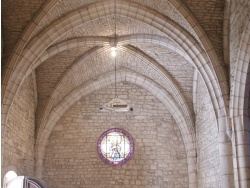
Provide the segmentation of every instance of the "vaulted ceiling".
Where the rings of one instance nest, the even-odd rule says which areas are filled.
[[[223,50],[222,41],[223,0],[205,1],[156,0],[152,1],[138,0],[127,1],[113,0],[98,1],[94,0],[53,0],[44,4],[35,17],[29,23],[26,30],[22,35],[18,34],[22,38],[18,44],[18,48],[13,48],[16,35],[9,41],[5,38],[6,47],[5,60],[8,56],[12,64],[5,63],[6,67],[17,66],[12,71],[18,78],[13,87],[8,83],[11,76],[5,73],[3,80],[7,82],[4,86],[4,96],[17,90],[23,79],[31,74],[36,77],[37,97],[36,123],[38,139],[37,144],[43,149],[55,123],[69,107],[82,97],[96,90],[104,87],[114,82],[114,59],[111,55],[111,47],[117,42],[117,82],[130,82],[145,88],[166,104],[182,130],[187,149],[192,150],[193,139],[194,119],[193,92],[193,83],[198,72],[210,91],[214,91],[211,97],[215,111],[219,113],[220,104],[226,101],[220,97],[228,93],[227,88],[223,86],[227,81],[224,69],[222,50]],[[7,27],[7,23],[3,20],[4,32],[15,32]],[[6,101],[3,111],[7,112],[11,102]],[[222,90],[217,90],[220,84],[222,85]],[[11,48],[16,52],[10,55]],[[4,2],[4,6],[8,6],[8,2]],[[15,65],[15,58],[19,60]]]

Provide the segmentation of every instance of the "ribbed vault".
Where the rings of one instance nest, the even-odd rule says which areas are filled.
[[[184,142],[188,162],[189,182],[189,187],[197,187],[196,168],[197,161],[195,128],[194,121],[195,117],[193,99],[194,78],[200,75],[206,85],[218,122],[218,131],[224,135],[229,126],[227,121],[228,109],[228,88],[227,79],[222,65],[219,61],[214,49],[201,27],[185,5],[179,0],[159,0],[153,1],[133,0],[117,1],[109,0],[101,1],[89,0],[83,1],[53,0],[46,3],[24,32],[11,57],[4,74],[2,94],[3,100],[2,110],[3,114],[2,120],[5,127],[9,111],[18,88],[32,74],[38,74],[36,79],[38,99],[36,114],[36,128],[35,157],[36,176],[42,178],[43,162],[49,138],[56,124],[68,109],[82,98],[96,91],[115,83],[114,66],[114,59],[110,54],[110,47],[117,43],[117,82],[128,82],[144,88],[159,100],[171,114],[179,128]],[[228,141],[223,141],[220,146],[222,150],[228,146]],[[220,158],[227,157],[225,161],[230,160],[231,154],[226,155],[222,153]],[[228,175],[222,170],[221,174],[226,180]],[[117,21],[116,37],[114,37],[114,27]],[[56,70],[50,70],[56,66]],[[43,84],[50,81],[50,84]]]
[[[146,7],[143,9],[133,4],[127,8],[127,2],[121,2],[117,1],[117,7],[125,8],[126,11],[116,11],[117,14],[119,14],[130,17],[134,17],[134,13],[138,8],[141,11],[136,11],[142,16],[136,16],[136,18],[162,31],[167,35],[177,42],[189,55],[193,60],[196,66],[199,70],[208,87],[211,88],[211,95],[214,106],[217,111],[218,116],[221,116],[221,109],[217,102],[216,95],[214,96],[212,91],[215,91],[218,87],[216,82],[217,78],[208,78],[214,75],[218,70],[223,76],[224,74],[218,65],[215,70],[211,70],[208,65],[201,63],[203,61],[207,63],[209,61],[208,57],[204,57],[202,52],[202,48],[199,48],[199,44],[184,30],[177,24],[171,20],[162,17],[162,15]],[[33,64],[40,56],[41,52],[49,45],[53,43],[53,41],[57,40],[59,36],[68,31],[70,27],[73,28],[82,23],[90,21],[108,14],[112,14],[112,10],[109,10],[113,3],[108,1],[106,2],[108,7],[101,3],[98,3],[89,5],[88,9],[83,8],[78,11],[73,12],[61,19],[57,21],[32,40],[26,47],[21,56],[25,58],[21,59],[15,71],[14,75],[20,75],[17,77],[23,77],[22,75],[27,74],[27,68]],[[20,79],[15,81],[16,86],[11,89],[4,89],[3,92],[9,91],[13,91],[18,88],[21,80]],[[7,111],[11,101],[12,100],[8,100],[3,109]],[[212,62],[215,66],[219,62],[214,62],[216,55],[213,55]],[[99,6],[102,11],[97,13],[95,13]],[[220,76],[222,83],[226,80]],[[151,13],[146,15],[145,9]],[[11,93],[7,92],[8,96],[11,96]],[[222,98],[220,97],[222,101],[219,103],[224,103]],[[225,92],[224,86],[222,92]],[[220,92],[216,91],[215,93],[219,94]],[[186,41],[185,45],[182,40]],[[89,14],[93,11],[93,15]],[[78,14],[80,10],[81,14]],[[69,25],[69,20],[71,22]],[[28,55],[28,59],[26,58]],[[25,62],[25,66],[23,65]]]

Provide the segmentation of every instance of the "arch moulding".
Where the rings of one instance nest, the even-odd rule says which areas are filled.
[[[181,108],[175,101],[169,93],[165,91],[162,87],[150,79],[143,76],[137,73],[125,70],[121,70],[117,72],[117,83],[125,81],[143,88],[149,92],[153,95],[160,101],[161,101],[168,110],[173,117],[181,132],[186,152],[187,158],[188,169],[189,183],[189,188],[197,187],[196,170],[196,149],[194,138],[193,131],[189,131],[193,129],[186,121],[182,112]],[[63,99],[61,101],[51,112],[44,128],[41,132],[41,135],[37,138],[36,143],[35,152],[36,150],[36,165],[35,163],[36,170],[35,172],[37,177],[42,178],[42,173],[43,161],[45,154],[46,150],[46,146],[48,142],[50,136],[56,124],[66,111],[72,106],[79,100],[83,97],[89,95],[93,92],[100,89],[104,88],[110,85],[115,83],[115,78],[114,73],[108,73],[100,76],[94,80],[96,81],[91,81],[80,86],[73,91],[69,94]]]

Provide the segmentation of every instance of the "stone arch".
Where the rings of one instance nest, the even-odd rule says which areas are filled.
[[[36,68],[42,63],[48,59],[49,58],[63,51],[78,47],[89,46],[110,46],[110,44],[114,42],[114,38],[104,37],[81,37],[83,38],[78,38],[70,39],[66,41],[60,42],[56,44],[44,51],[36,62],[30,67],[29,68],[25,76],[26,77]],[[155,44],[160,46],[174,51],[185,59],[189,62],[192,63],[192,61],[188,55],[181,49],[171,40],[166,37],[159,36],[155,35],[145,35],[137,34],[135,35],[119,37],[117,39],[117,45],[120,46],[131,44],[143,43],[144,44]]]
[[[250,53],[248,49],[249,49],[250,43],[250,22],[249,22],[244,31],[242,35],[242,36],[238,53],[237,63],[236,68],[235,79],[233,85],[233,90],[231,108],[232,106],[233,111],[231,114],[234,116],[243,115],[245,109],[246,110],[247,109],[247,105],[246,101],[248,96],[248,86],[250,83],[248,82],[249,74]]]
[[[45,16],[60,0],[53,0],[49,1],[46,1],[46,2],[29,23],[22,34],[20,38],[20,39],[15,47],[11,56],[9,59],[9,62],[16,61],[17,57],[21,50],[23,50],[25,46],[29,41],[30,39],[31,41],[30,36],[35,29],[37,28],[39,23]],[[213,49],[213,48],[208,38],[196,19],[192,14],[188,8],[180,1],[182,0],[169,0],[169,1],[176,9],[186,20],[193,28],[196,33],[198,37],[202,39],[202,42],[205,47],[205,49]]]
[[[206,84],[209,89],[210,96],[211,96],[217,117],[224,117],[226,113],[225,105],[228,102],[223,99],[223,96],[228,94],[227,88],[225,87],[226,83],[226,78],[224,73],[212,46],[204,33],[200,28],[200,27],[193,17],[187,16],[187,20],[192,21],[192,25],[202,33],[198,35],[206,49],[205,53],[195,39],[182,28],[171,20],[165,17],[161,14],[145,6],[139,6],[136,4],[123,1],[117,1],[117,7],[121,7],[117,13],[123,15],[140,20],[160,30],[178,43],[181,47],[190,57],[194,62]],[[5,74],[3,81],[3,122],[5,122],[8,112],[16,91],[23,79],[28,69],[40,56],[43,51],[57,38],[63,33],[67,31],[67,26],[72,26],[74,27],[82,23],[113,13],[113,7],[111,1],[106,1],[92,4],[77,11],[75,11],[56,21],[53,25],[46,29],[27,44],[24,50],[21,50],[11,58],[11,63],[8,70],[9,72]],[[183,12],[182,2],[173,1],[173,4],[184,13],[188,12],[186,8]],[[210,59],[212,64],[210,69]],[[133,12],[137,12],[136,16]],[[95,11],[100,10],[98,13]]]
[[[225,134],[228,124],[227,114],[228,100],[226,99],[228,95],[228,86],[225,74],[212,45],[202,29],[194,17],[183,4],[180,0],[171,0],[172,3],[193,27],[201,42],[203,47],[183,28],[162,14],[152,9],[145,6],[137,6],[140,4],[131,3],[130,5],[128,1],[117,1],[119,7],[121,7],[117,13],[129,17],[137,19],[158,29],[175,41],[188,55],[193,61],[204,81],[209,92],[217,117],[221,135]],[[67,32],[67,27],[76,26],[86,21],[90,21],[114,13],[111,1],[102,1],[90,5],[76,11],[72,12],[55,22],[48,28],[44,30],[41,34],[36,36],[32,41],[29,41],[29,35],[36,26],[35,21],[39,20],[45,13],[48,10],[53,6],[55,2],[50,2],[44,6],[44,7],[34,20],[35,20],[24,32],[15,49],[10,59],[3,77],[3,85],[2,90],[3,94],[2,113],[2,118],[3,126],[5,126],[6,121],[9,110],[17,90],[22,82],[29,67],[39,58],[43,51],[47,49],[62,33]],[[222,175],[225,180],[228,178],[228,170],[222,170]],[[222,155],[223,160],[230,160],[230,156],[228,154],[227,159]],[[221,142],[222,148],[228,144],[225,142]],[[230,187],[230,183],[228,183],[228,187]],[[102,10],[98,12],[97,10]],[[72,25],[69,24],[70,21]]]
[[[231,104],[230,113],[233,131],[233,137],[232,142],[234,154],[234,170],[235,186],[243,187],[247,187],[249,184],[249,180],[248,182],[250,172],[249,165],[250,165],[249,154],[250,142],[247,138],[249,135],[250,125],[249,114],[246,114],[248,111],[250,81],[250,51],[248,50],[250,47],[250,23],[249,21],[245,28],[241,38],[236,64],[236,68],[235,79],[233,83],[233,88],[231,96]]]
[[[37,62],[30,68],[28,72],[32,72],[35,68],[52,56],[63,51],[78,47],[87,46],[103,46],[106,48],[101,49],[97,47],[87,52],[84,56],[84,58],[90,58],[86,56],[88,56],[95,52],[96,53],[101,52],[108,49],[108,48],[113,41],[113,39],[108,37],[86,37],[82,38],[78,38],[72,39],[56,44],[47,50],[43,52],[43,53]],[[136,35],[134,36],[127,36],[118,38],[118,46],[136,43],[151,43],[156,44],[165,48],[169,48],[169,49],[177,51],[179,55],[183,56],[187,60],[191,61],[189,57],[175,44],[169,39],[165,37],[156,36],[142,35]],[[189,120],[190,124],[193,124],[189,110],[186,105],[185,100],[181,93],[168,74],[160,65],[152,59],[149,59],[142,54],[140,55],[143,59],[145,58],[148,62],[152,62],[156,67],[160,67],[160,72],[165,75],[168,81],[167,81],[172,87],[175,93],[176,100],[181,102],[179,103],[183,105],[183,108],[185,115]],[[46,109],[52,107],[50,101],[45,109],[48,112],[43,112],[44,115],[50,113]],[[133,49],[125,50],[128,48],[122,48],[129,53],[134,55],[136,54],[132,53]],[[44,118],[41,118],[41,122],[38,127],[40,127],[40,124],[44,124]],[[41,116],[46,118],[46,115]],[[137,54],[138,56],[138,52],[134,52]],[[52,96],[53,99],[53,93]]]
[[[189,187],[196,187],[196,156],[195,143],[187,123],[183,115],[181,108],[175,101],[169,93],[165,91],[162,87],[150,79],[143,76],[137,73],[125,70],[117,71],[117,83],[124,81],[137,85],[143,88],[159,99],[170,112],[180,129],[184,143],[185,148],[187,157],[188,168],[189,182]],[[95,91],[108,86],[115,82],[114,73],[107,73],[107,74],[99,76],[95,81],[91,81],[78,87],[64,98],[51,112],[47,121],[46,126],[43,131],[41,136],[37,143],[36,152],[36,176],[42,178],[42,171],[43,161],[45,154],[46,145],[52,131],[57,122],[70,107],[83,97],[88,95]]]
[[[136,50],[136,49],[125,47],[120,47],[121,49],[130,54],[141,59],[143,59],[143,62],[147,65],[153,68],[166,82],[170,87],[173,93],[173,97],[178,104],[178,105],[182,106],[182,111],[184,114],[184,116],[190,127],[193,127],[193,121],[191,117],[191,113],[188,107],[185,99],[176,85],[174,80],[165,69],[161,65],[151,58],[150,58],[141,52],[137,51]],[[42,127],[44,127],[51,109],[52,109],[53,105],[53,99],[58,98],[58,93],[62,93],[60,92],[62,91],[58,90],[68,78],[76,74],[73,70],[78,70],[82,63],[86,61],[97,54],[105,51],[109,49],[108,47],[101,48],[99,47],[94,49],[93,49],[88,52],[78,59],[70,69],[65,73],[52,92],[50,96],[50,98],[42,114],[42,117],[38,125],[38,138],[40,134],[39,132],[44,128]],[[62,48],[64,47],[61,44]],[[191,130],[192,134],[195,134],[192,132]]]

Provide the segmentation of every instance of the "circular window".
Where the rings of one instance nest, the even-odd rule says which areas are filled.
[[[124,164],[125,162],[131,158],[134,150],[134,145],[133,140],[130,134],[124,130],[122,129],[117,128],[113,128],[106,131],[101,135],[98,141],[98,152],[101,157],[106,163],[114,165]]]

